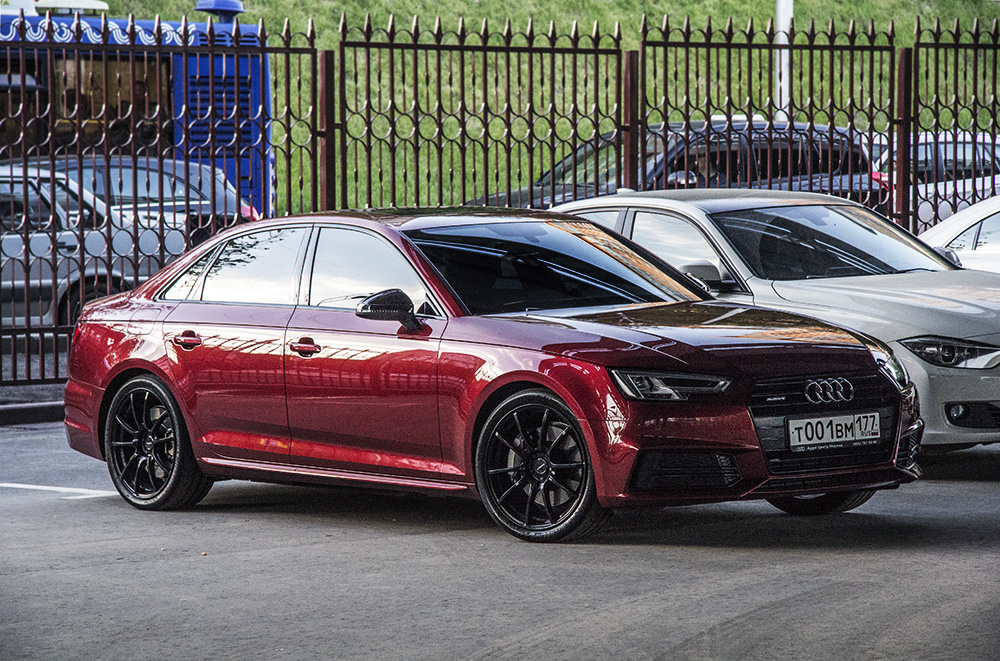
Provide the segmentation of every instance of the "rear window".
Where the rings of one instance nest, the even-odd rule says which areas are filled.
[[[472,314],[493,314],[545,309],[588,307],[637,303],[703,300],[703,296],[692,290],[683,278],[645,251],[621,240],[596,225],[582,221],[527,221],[415,230],[405,232],[435,266]]]

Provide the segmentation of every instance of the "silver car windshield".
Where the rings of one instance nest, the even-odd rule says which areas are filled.
[[[953,266],[911,236],[879,217],[858,207],[843,205],[811,205],[807,206],[780,207],[719,213],[710,216],[752,272],[758,277],[770,280],[791,280],[872,275],[925,271],[952,270]]]

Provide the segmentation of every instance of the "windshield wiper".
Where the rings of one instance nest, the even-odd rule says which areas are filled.
[[[914,268],[899,270],[893,272],[893,274],[900,274],[916,272],[922,271],[927,272],[933,272],[933,269],[928,268],[924,267],[914,267]]]

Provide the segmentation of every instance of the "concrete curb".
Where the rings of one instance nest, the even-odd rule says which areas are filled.
[[[0,426],[37,423],[42,422],[54,422],[64,420],[64,406],[62,401],[52,401],[50,402],[41,402],[21,403],[0,405]]]

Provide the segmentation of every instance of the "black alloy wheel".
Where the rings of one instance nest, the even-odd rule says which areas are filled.
[[[821,494],[768,498],[767,501],[775,507],[787,513],[795,515],[811,516],[850,511],[864,504],[874,495],[876,490],[856,490],[854,491],[834,492]]]
[[[138,376],[126,383],[117,393],[111,403],[105,423],[104,446],[109,472],[117,490],[127,502],[140,509],[172,509],[193,506],[207,494],[213,483],[212,478],[203,475],[196,465],[179,409],[166,387],[153,376]]]
[[[581,537],[597,530],[611,514],[597,503],[593,472],[584,436],[573,414],[563,402],[548,392],[534,390],[515,394],[503,402],[490,416],[483,427],[476,453],[476,477],[477,487],[489,513],[495,521],[514,536],[530,541],[555,541]]]

